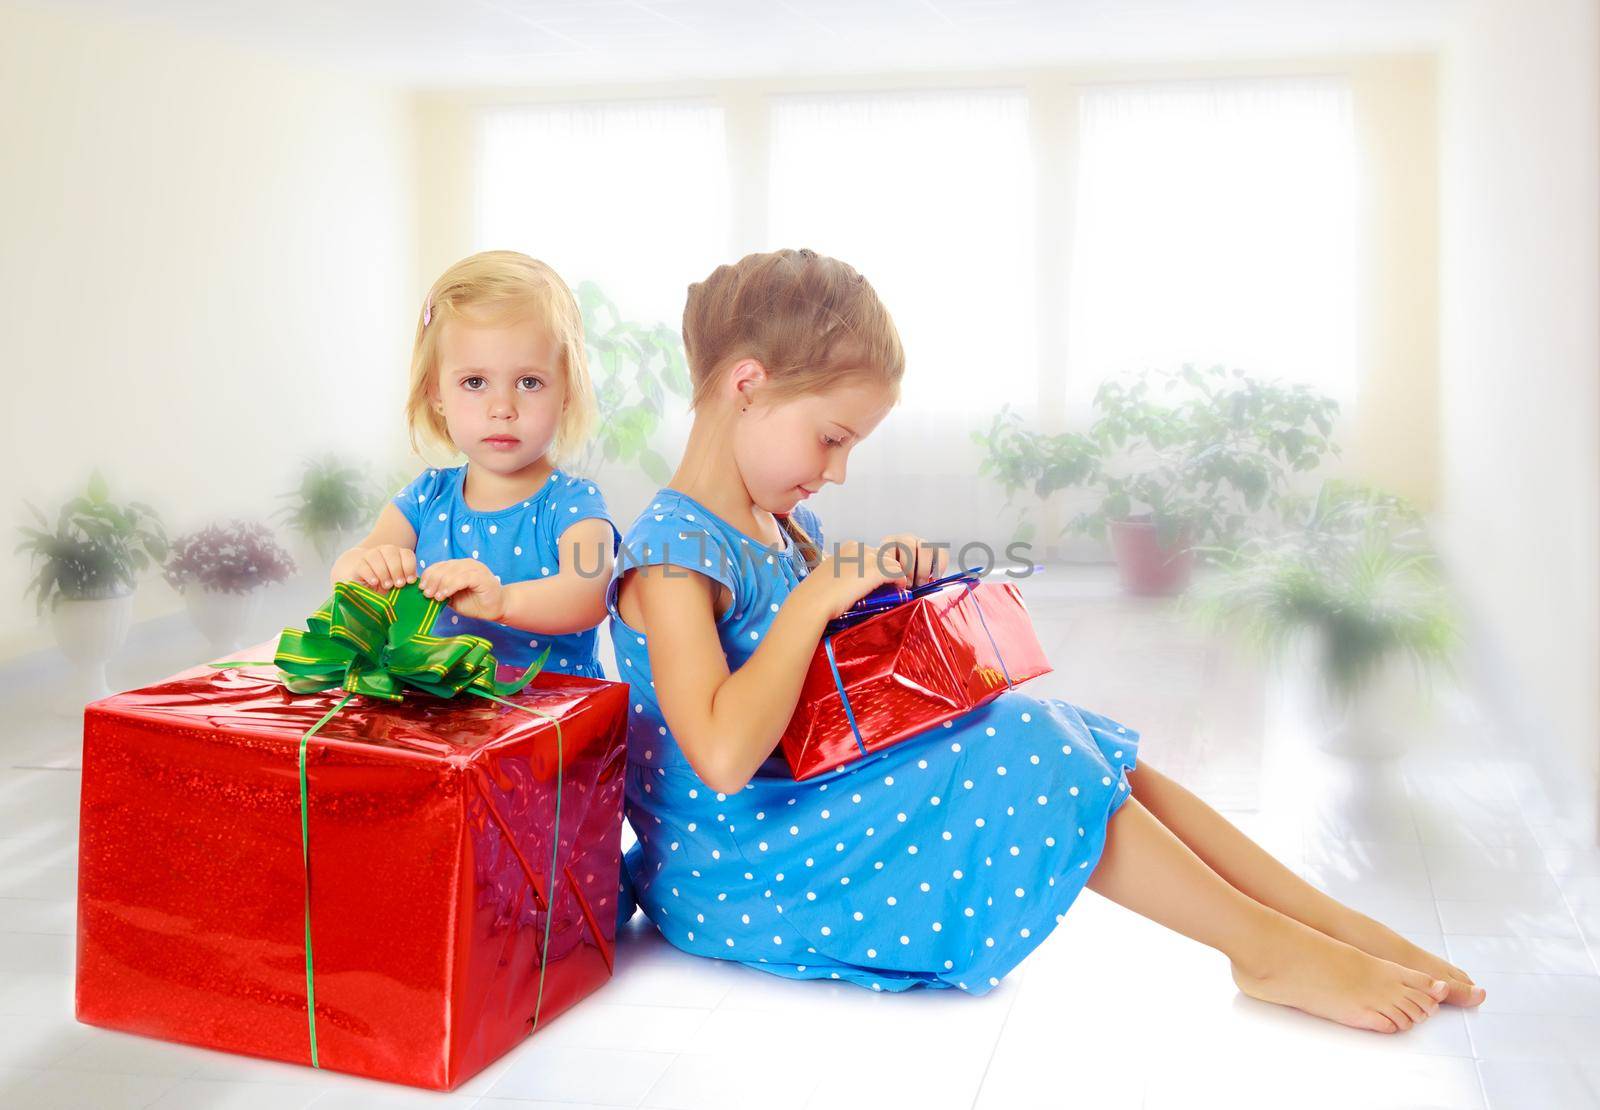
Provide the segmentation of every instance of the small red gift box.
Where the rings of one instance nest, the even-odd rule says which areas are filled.
[[[435,1089],[450,1090],[607,980],[612,971],[627,709],[626,685],[545,672],[508,700],[556,719],[478,698],[410,695],[398,703],[357,697],[318,728],[306,744],[306,856],[302,856],[301,737],[341,701],[342,691],[290,694],[270,667],[218,670],[202,665],[149,687],[93,702],[85,709],[75,1011],[79,1021],[149,1036],[304,1064],[326,1068]],[[243,659],[272,658],[270,642],[240,653]]]
[[[1005,689],[1052,670],[1038,642],[1016,584],[982,582],[968,578],[955,581],[825,636],[810,665],[795,711],[779,743],[796,781],[815,777],[954,718],[994,698]]]

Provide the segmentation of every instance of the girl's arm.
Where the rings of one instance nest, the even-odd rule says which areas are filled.
[[[656,564],[629,571],[629,580],[635,582],[657,695],[665,719],[696,774],[711,788],[727,794],[741,790],[776,746],[793,713],[805,675],[827,622],[884,581],[906,582],[893,553],[885,552],[881,564],[876,549],[845,543],[840,558],[826,558],[789,594],[753,655],[732,674],[717,635],[715,609],[717,582],[679,567]]]
[[[528,631],[556,635],[596,628],[607,616],[605,597],[613,566],[613,525],[604,518],[587,518],[567,528],[558,539],[559,570],[556,576],[510,584],[501,589],[499,622]]]
[[[564,634],[594,628],[606,615],[604,599],[612,568],[612,526],[608,519],[588,518],[568,527],[558,540],[558,573],[554,576],[504,585],[488,566],[476,559],[464,558],[440,561],[428,566],[420,578],[420,588],[426,597],[443,599],[461,615],[546,634]]]
[[[416,580],[415,531],[397,507],[391,502],[383,507],[373,528],[361,542],[344,552],[335,560],[330,573],[330,585],[347,580],[359,581],[371,588],[387,590]]]

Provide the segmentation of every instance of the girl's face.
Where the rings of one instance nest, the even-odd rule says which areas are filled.
[[[473,464],[505,476],[516,474],[540,461],[551,448],[565,403],[565,386],[560,345],[538,319],[505,326],[484,326],[454,319],[443,322],[437,343],[439,367],[435,388],[435,408],[442,414],[452,442]]]
[[[771,405],[759,402],[759,389],[739,384],[733,415],[735,459],[753,503],[774,514],[784,514],[829,482],[840,484],[845,481],[847,461],[852,448],[873,431],[893,406],[893,396],[888,387],[872,381],[859,381]],[[756,379],[765,379],[757,363]]]

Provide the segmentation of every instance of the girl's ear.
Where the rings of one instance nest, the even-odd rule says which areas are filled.
[[[768,376],[767,371],[761,363],[754,359],[744,359],[735,365],[728,375],[729,387],[732,391],[731,398],[739,408],[746,408],[754,401]]]

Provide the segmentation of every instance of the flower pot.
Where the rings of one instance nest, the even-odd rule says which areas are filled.
[[[213,589],[195,584],[187,587],[182,593],[193,625],[205,637],[215,657],[220,657],[244,645],[246,635],[260,609],[262,591],[255,589],[236,593]]]
[[[1167,596],[1183,593],[1191,579],[1194,557],[1190,548],[1191,531],[1188,525],[1179,530],[1174,548],[1164,549],[1159,545],[1156,525],[1151,521],[1109,520],[1107,524],[1114,558],[1125,590],[1136,595]]]
[[[68,707],[73,713],[84,704],[110,695],[111,691],[107,680],[106,665],[125,641],[131,624],[133,596],[131,592],[107,598],[59,600],[52,612],[52,621],[58,645],[63,653],[76,667],[72,697]]]
[[[343,552],[356,545],[367,533],[367,529],[358,527],[353,529],[341,529],[327,534],[322,538],[328,553],[324,555],[313,538],[302,533],[297,533],[291,542],[292,554],[298,568],[298,574],[302,577],[326,583],[333,563]]]
[[[1403,757],[1415,720],[1418,698],[1416,673],[1405,656],[1395,652],[1381,659],[1359,685],[1347,693],[1336,690],[1326,681],[1325,648],[1322,635],[1305,636],[1300,649],[1298,671],[1302,705],[1315,747],[1332,756],[1370,762],[1385,762]]]
[[[1342,757],[1369,760],[1395,760],[1405,754],[1409,730],[1403,725],[1416,691],[1410,673],[1398,659],[1385,661],[1371,678],[1346,698],[1338,697],[1319,681],[1317,685],[1319,692],[1314,701],[1314,738],[1320,750]]]

